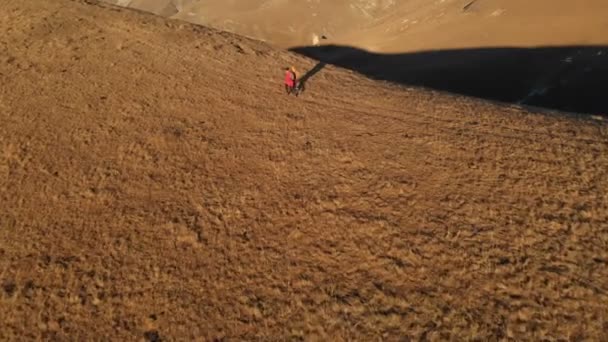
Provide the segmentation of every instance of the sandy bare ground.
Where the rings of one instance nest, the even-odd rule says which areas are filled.
[[[293,63],[305,71],[314,68],[314,62],[237,36],[83,0],[9,0],[3,2],[0,23],[0,340],[137,340],[299,340],[451,340],[473,339],[486,340],[607,340],[608,319],[608,130],[605,124],[567,115],[545,113],[372,81],[329,65],[309,79],[306,93],[297,99],[281,93],[282,67]]]
[[[204,0],[103,0],[112,3],[120,3],[135,8],[264,40],[284,48],[313,45],[313,37],[325,36],[327,40],[319,39],[318,44],[347,45],[375,52],[393,53],[416,52],[427,50],[500,47],[515,47],[608,45],[608,2],[604,0],[557,1],[551,0],[388,0],[334,0],[328,1],[278,0],[250,0],[244,1]]]

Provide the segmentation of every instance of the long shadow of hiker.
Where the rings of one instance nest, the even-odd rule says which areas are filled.
[[[299,81],[298,82],[298,92],[301,93],[305,91],[306,89],[306,82],[316,74],[322,70],[326,65],[326,63],[322,62],[318,62],[314,67],[301,77]]]

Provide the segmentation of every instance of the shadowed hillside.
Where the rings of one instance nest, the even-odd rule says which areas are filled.
[[[410,85],[421,86],[488,99],[546,107],[566,111],[602,114],[608,113],[608,98],[605,90],[608,83],[608,46],[583,46],[532,48],[489,48],[429,51],[425,52],[394,54],[382,54],[369,52],[352,47],[334,46],[292,48],[293,51],[318,60],[354,70],[372,78]]]

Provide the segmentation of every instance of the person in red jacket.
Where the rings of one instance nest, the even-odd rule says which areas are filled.
[[[296,81],[297,83],[296,76],[296,75],[294,71],[292,71],[292,68],[287,67],[285,70],[285,77],[284,81],[285,87],[286,92],[288,95],[295,91]]]

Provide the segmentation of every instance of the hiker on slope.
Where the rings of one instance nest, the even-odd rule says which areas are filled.
[[[285,78],[284,80],[285,88],[287,95],[289,95],[294,92],[297,97],[296,89],[297,79],[297,75],[294,67],[289,68],[289,67],[285,69]]]

